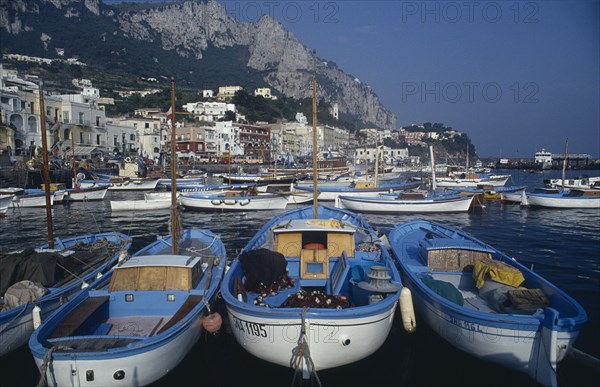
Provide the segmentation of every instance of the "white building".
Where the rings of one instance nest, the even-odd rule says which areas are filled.
[[[212,90],[202,90],[202,97],[205,98],[213,98],[214,96],[214,91]]]
[[[217,121],[225,117],[226,112],[229,111],[236,112],[235,104],[220,102],[195,102],[183,105],[183,109],[190,113],[194,114],[195,118],[202,121],[210,121],[208,122]]]

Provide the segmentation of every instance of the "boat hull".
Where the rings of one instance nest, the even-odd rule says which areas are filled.
[[[392,325],[396,304],[392,308],[374,315],[342,319],[311,317],[309,312],[305,321],[307,339],[310,349],[311,358],[317,371],[340,366],[361,360],[378,350],[387,338]],[[257,315],[244,313],[228,306],[228,317],[234,335],[239,344],[251,354],[266,361],[286,367],[290,367],[292,363],[294,350],[298,346],[302,325],[302,318],[299,312],[293,317],[282,318],[262,317]]]
[[[186,209],[204,211],[243,211],[266,210],[274,210],[285,209],[289,201],[286,196],[275,195],[266,197],[256,196],[227,197],[223,196],[205,195],[189,195],[182,194],[179,198],[179,203]]]
[[[554,195],[550,194],[546,195],[542,194],[527,194],[527,201],[529,206],[534,206],[554,208],[577,208],[600,209],[600,196],[594,197],[562,197],[558,195]]]
[[[474,197],[473,195],[456,198],[444,199],[398,200],[372,197],[370,198],[365,198],[350,196],[340,196],[338,200],[340,208],[344,208],[359,212],[380,213],[439,213],[462,212],[468,212]]]
[[[403,277],[403,284],[411,290],[417,317],[422,319],[441,337],[457,348],[476,357],[525,373],[543,385],[556,385],[556,367],[572,347],[588,315],[578,303],[556,287],[507,256],[460,231],[426,221],[412,221],[394,227],[388,237]],[[498,310],[489,295],[499,295],[514,287],[496,288],[498,292],[492,291],[488,293],[475,285],[475,274],[468,272],[469,261],[465,258],[471,254],[478,254],[480,259],[501,261],[496,267],[510,266],[513,271],[517,269],[523,279],[517,283],[524,288],[537,289],[550,301],[544,306],[529,306],[527,311],[519,311],[516,307]],[[454,290],[440,292],[436,286],[442,284]],[[426,280],[436,280],[441,282],[426,284]],[[501,301],[502,309],[510,305]],[[461,302],[457,302],[456,293],[460,294]],[[485,283],[491,279],[486,276]]]
[[[159,198],[155,199],[128,200],[114,201],[110,200],[111,211],[138,211],[159,210],[166,209],[170,208],[172,202],[170,198]]]
[[[0,313],[0,356],[14,350],[27,342],[34,330],[32,312],[35,304],[28,303]],[[105,263],[82,276],[80,281],[73,281],[65,287],[54,289],[34,302],[40,307],[41,320],[45,321],[54,311],[82,290],[82,282],[90,283],[100,273],[105,273],[117,262],[118,253]],[[61,239],[57,238],[55,244],[56,249],[67,249],[79,243],[91,242],[103,238],[115,243],[125,243],[124,248],[128,248],[132,240],[124,234],[116,233],[105,233]],[[39,249],[47,249],[45,245]]]

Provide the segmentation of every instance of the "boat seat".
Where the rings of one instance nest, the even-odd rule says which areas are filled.
[[[51,334],[50,338],[56,338],[72,336],[79,327],[96,311],[103,305],[108,302],[109,296],[104,296],[102,297],[92,297],[87,299],[67,316],[56,328]]]
[[[201,295],[190,295],[183,304],[173,316],[167,321],[165,325],[160,328],[156,334],[160,334],[173,326],[189,313],[197,304],[201,301],[202,297]]]
[[[327,293],[334,295],[339,295],[344,284],[348,273],[350,269],[350,265],[348,263],[347,253],[343,251],[341,256],[338,260],[327,284]]]

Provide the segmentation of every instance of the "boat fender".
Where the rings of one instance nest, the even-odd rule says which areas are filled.
[[[225,200],[221,202],[225,203],[223,204],[230,205],[235,205],[237,202],[237,200]]]
[[[221,315],[217,312],[210,314],[202,319],[202,325],[204,329],[208,332],[212,334],[217,334],[220,329],[222,325],[222,319]]]
[[[211,204],[215,205],[219,205],[224,202],[221,200],[211,200]]]
[[[84,281],[83,283],[82,281],[81,288],[82,289],[84,289],[88,287],[89,285],[88,283]]]
[[[32,310],[32,314],[33,328],[34,330],[38,328],[41,324],[41,308],[37,305],[36,304]]]
[[[244,206],[249,204],[251,200],[252,199],[248,199],[244,201],[241,201],[239,202],[240,206]]]
[[[400,309],[404,328],[407,332],[411,333],[415,332],[416,328],[416,321],[411,292],[407,287],[403,287],[400,296]]]

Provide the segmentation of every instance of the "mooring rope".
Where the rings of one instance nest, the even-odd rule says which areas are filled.
[[[321,382],[315,370],[314,363],[310,354],[310,350],[306,336],[306,315],[307,309],[306,307],[302,309],[301,318],[301,332],[299,337],[298,344],[292,351],[293,355],[292,354],[291,364],[295,371],[291,386],[295,386],[296,380],[301,381],[302,366],[303,360],[306,364],[307,370],[310,374],[317,382],[317,386],[321,387]]]
[[[41,366],[40,367],[41,376],[36,387],[43,387],[48,385],[46,374],[49,363],[52,361],[52,355],[54,351],[59,350],[71,350],[72,348],[65,346],[52,346],[45,355]]]

